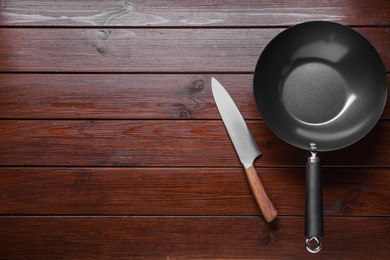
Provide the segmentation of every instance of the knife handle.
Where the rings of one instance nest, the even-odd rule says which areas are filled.
[[[246,174],[253,194],[258,205],[266,221],[269,222],[273,221],[276,217],[277,216],[277,212],[269,198],[257,174],[255,167],[253,165],[248,168],[245,169]]]

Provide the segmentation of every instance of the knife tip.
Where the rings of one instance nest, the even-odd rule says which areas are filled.
[[[211,77],[211,81],[212,89],[220,83],[213,77]]]
[[[217,81],[216,80],[214,77],[211,77],[211,88],[214,95],[214,91],[215,87],[214,87]]]

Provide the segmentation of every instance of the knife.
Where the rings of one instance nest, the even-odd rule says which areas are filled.
[[[264,189],[262,184],[253,165],[254,160],[261,154],[260,150],[255,141],[241,114],[229,94],[219,82],[213,77],[211,81],[213,95],[219,112],[241,162],[244,166],[247,178],[258,206],[264,217],[267,222],[271,222],[277,216],[277,212]]]

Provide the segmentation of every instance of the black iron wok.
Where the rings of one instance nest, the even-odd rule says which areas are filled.
[[[266,124],[282,139],[288,143],[311,152],[306,168],[306,198],[305,225],[306,247],[310,252],[315,253],[321,249],[321,239],[323,230],[322,188],[321,184],[320,161],[316,155],[317,151],[330,151],[345,147],[359,140],[371,130],[381,116],[385,105],[387,94],[386,74],[383,63],[373,46],[361,35],[352,29],[336,23],[316,21],[299,24],[288,29],[279,34],[266,46],[259,59],[255,70],[254,81],[254,93],[257,105]]]

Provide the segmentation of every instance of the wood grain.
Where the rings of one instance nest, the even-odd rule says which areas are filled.
[[[94,215],[121,214],[146,215],[260,215],[243,170],[238,168],[91,168],[0,168],[0,214],[41,214],[48,215],[79,214]],[[324,216],[390,216],[390,205],[387,200],[390,195],[390,170],[378,168],[323,168]],[[258,173],[280,216],[287,215],[304,216],[305,168],[257,168]]]
[[[245,119],[261,119],[253,95],[253,74],[247,74],[21,74],[17,76],[13,74],[0,74],[0,119],[22,119],[31,118],[54,119],[162,119],[213,119],[220,120],[212,95],[210,83],[212,76],[218,79],[224,86],[232,97]],[[388,102],[381,118],[390,118],[390,106]],[[390,75],[387,76],[388,84],[390,84]]]
[[[61,120],[57,121],[39,120],[2,120],[0,126],[0,165],[5,166],[133,166],[241,166],[240,162],[224,127],[222,121],[206,120],[97,120]],[[381,121],[367,136],[357,143],[347,148],[332,152],[325,152],[320,154],[323,165],[354,166],[389,166],[390,138],[387,134],[390,130],[390,121]],[[289,145],[280,139],[261,121],[248,121],[249,126],[262,152],[261,158],[254,163],[258,166],[282,166],[303,165],[307,162],[308,152]]]
[[[125,1],[101,1],[89,0],[85,1],[67,0],[56,1],[44,0],[23,2],[8,0],[3,0],[0,12],[0,25],[55,26],[149,26],[178,26],[182,27],[195,26],[272,26],[289,25],[314,20],[322,20],[333,21],[353,25],[389,25],[390,18],[389,13],[389,4],[387,0],[365,1],[354,0],[338,1],[319,1],[315,3],[309,0],[291,2],[286,0],[280,1],[263,0],[263,1],[246,0],[242,1],[227,1],[207,0],[197,1],[195,6],[191,1],[143,1],[139,0]]]
[[[263,49],[282,29],[275,28],[267,29],[153,29],[146,30],[140,29],[64,29],[58,30],[54,28],[42,30],[35,28],[28,29],[22,28],[1,28],[0,33],[0,38],[5,40],[0,41],[0,71],[9,72],[128,72],[136,73],[143,72],[170,72],[174,73],[191,72],[238,72],[253,73],[258,59]],[[390,43],[390,31],[385,28],[356,28],[356,30],[366,37],[378,51],[388,71],[390,67],[390,54],[387,50]]]
[[[273,134],[262,121],[253,99],[252,80],[255,65],[264,47],[279,33],[294,24],[315,20],[335,21],[352,27],[368,39],[378,51],[388,72],[390,72],[390,5],[388,0],[303,1],[209,0],[194,1],[92,0],[38,0],[28,1],[2,0],[0,7],[0,259],[269,259],[282,258],[305,259],[314,257],[304,249],[304,200],[305,164],[309,154],[285,143]],[[319,154],[323,165],[325,229],[324,248],[317,257],[328,259],[387,259],[390,253],[388,243],[390,232],[390,159],[390,112],[388,103],[380,121],[366,137],[346,149]],[[256,169],[280,217],[267,224],[258,210],[242,167],[215,107],[209,84],[213,75],[227,88],[243,114],[262,151],[262,156],[256,160]]]
[[[258,217],[124,217],[52,217],[0,217],[0,249],[3,257],[10,259],[30,258],[83,259],[90,258],[157,259],[239,259],[276,258],[283,256],[302,259],[312,257],[304,247],[303,218],[280,218],[268,225]],[[325,218],[325,237],[323,241],[323,250],[318,254],[324,259],[334,259],[335,255],[339,258],[362,258],[385,259],[390,252],[387,242],[390,226],[389,218],[367,218],[363,217],[349,218]]]

